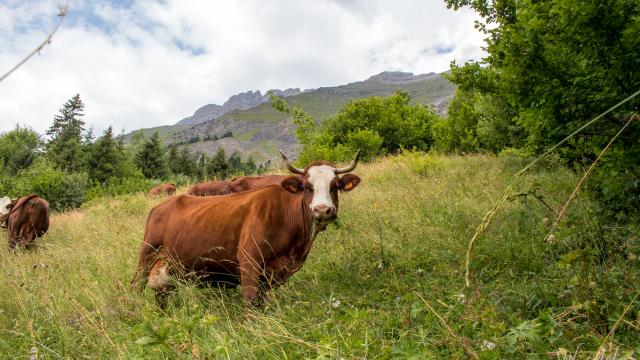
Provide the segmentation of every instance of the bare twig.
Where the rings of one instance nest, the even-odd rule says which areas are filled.
[[[63,21],[67,14],[68,10],[68,1],[64,6],[60,6],[59,9],[60,9],[57,15],[59,17],[59,21],[53,30],[41,44],[21,61],[6,73],[0,77],[0,82],[6,78],[27,61],[34,55],[43,49],[46,45],[50,44],[53,36],[57,31],[63,22]]]

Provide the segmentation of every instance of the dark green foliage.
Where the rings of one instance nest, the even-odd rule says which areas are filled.
[[[168,168],[164,148],[160,142],[159,136],[156,131],[142,146],[140,150],[136,153],[135,160],[136,164],[146,178],[161,179],[166,178],[168,174]]]
[[[225,153],[224,149],[220,148],[216,153],[213,158],[212,157],[206,166],[206,175],[209,177],[223,178],[227,177],[229,167],[227,162]]]
[[[62,211],[72,209],[80,206],[85,200],[85,196],[88,185],[88,177],[86,173],[69,173],[63,170],[57,169],[50,162],[44,158],[38,158],[31,166],[18,172],[18,175],[9,180],[10,182],[7,195],[16,197],[26,195],[30,193],[36,193],[49,202],[51,210],[56,211]]]
[[[59,110],[60,114],[55,116],[53,124],[46,133],[52,138],[47,145],[47,154],[49,158],[57,167],[72,172],[81,170],[83,151],[82,147],[83,141],[83,135],[85,122],[82,120],[84,107],[79,95],[79,93],[65,103],[61,109]]]
[[[361,158],[366,159],[382,154],[395,152],[402,148],[429,149],[433,142],[430,128],[438,117],[433,110],[420,104],[412,104],[408,92],[398,91],[387,98],[373,97],[350,101],[334,116],[326,119],[318,125],[310,115],[298,107],[290,108],[284,100],[271,95],[272,106],[277,110],[291,114],[294,122],[297,126],[296,135],[303,148],[297,159],[301,163],[307,163],[313,160],[345,161],[351,159],[356,150],[361,149]]]
[[[446,0],[450,7],[470,6],[485,18],[478,27],[487,34],[488,57],[480,64],[472,63],[459,67],[454,64],[450,78],[463,92],[478,91],[489,99],[491,113],[481,114],[493,123],[501,124],[493,127],[521,127],[527,146],[538,153],[555,144],[585,123],[640,89],[640,3],[635,0],[583,1],[576,0],[539,2],[506,0],[497,2],[460,0]],[[637,135],[640,130],[640,121],[635,121],[616,142],[593,177],[593,189],[608,207],[621,218],[631,217],[640,204],[640,146]],[[640,99],[635,99],[599,121],[565,144],[559,152],[578,167],[591,163],[626,120],[630,112],[637,111]]]
[[[111,178],[120,177],[118,178],[131,177],[137,175],[134,165],[129,161],[122,149],[114,139],[111,125],[104,133],[104,135],[92,144],[87,145],[88,149],[86,162],[85,166],[90,177],[94,181],[100,183],[105,183]]]
[[[19,170],[29,167],[38,155],[42,146],[42,141],[39,135],[34,131],[28,128],[17,126],[15,129],[0,135],[0,163],[4,165],[5,175],[15,175]]]
[[[236,151],[235,151],[229,156],[228,161],[229,167],[232,169],[241,169],[241,165],[242,161],[240,157],[240,154]]]
[[[174,172],[177,174],[183,174],[189,176],[197,176],[197,166],[198,164],[194,155],[190,152],[188,147],[184,146],[180,149],[176,160],[178,165],[174,167],[177,171]]]
[[[86,200],[88,201],[106,196],[114,196],[134,193],[139,192],[146,192],[154,186],[159,185],[162,181],[151,179],[147,179],[138,175],[137,177],[112,178],[104,183],[96,184],[87,191]]]

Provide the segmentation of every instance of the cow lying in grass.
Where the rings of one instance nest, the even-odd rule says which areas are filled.
[[[241,283],[244,301],[261,303],[267,290],[277,287],[283,283],[302,266],[311,248],[316,234],[337,217],[338,207],[338,191],[350,191],[360,183],[360,177],[348,173],[357,166],[358,153],[349,166],[341,169],[326,161],[313,162],[302,169],[294,168],[282,153],[288,168],[298,176],[287,176],[277,184],[230,195],[199,197],[184,195],[171,198],[153,208],[148,217],[137,270],[131,285],[142,286],[144,279],[156,293],[156,299],[161,307],[165,305],[166,294],[172,289],[172,276],[191,274],[197,276],[201,281],[218,286],[234,286]]]

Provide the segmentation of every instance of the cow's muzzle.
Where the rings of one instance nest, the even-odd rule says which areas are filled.
[[[312,214],[314,218],[319,221],[331,221],[335,219],[337,214],[337,209],[333,206],[329,206],[321,204],[316,206],[312,210]]]

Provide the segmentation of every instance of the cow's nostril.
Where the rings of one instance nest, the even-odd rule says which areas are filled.
[[[327,208],[325,212],[327,216],[328,215],[331,213],[331,208]]]

